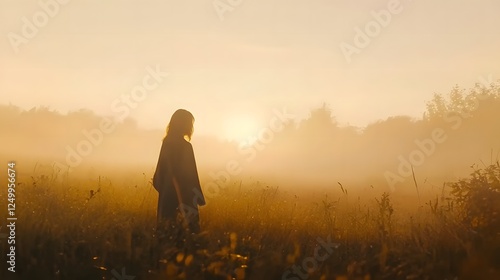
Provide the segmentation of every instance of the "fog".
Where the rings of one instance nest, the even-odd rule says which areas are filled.
[[[285,189],[299,188],[303,190],[333,188],[338,189],[340,184],[348,190],[362,192],[367,190],[388,191],[403,194],[426,194],[441,190],[444,182],[453,181],[470,174],[473,170],[497,161],[500,153],[500,87],[497,83],[489,86],[477,85],[469,89],[453,88],[449,94],[437,95],[426,103],[426,113],[420,118],[397,116],[375,121],[363,128],[355,127],[338,123],[335,118],[335,105],[321,104],[311,110],[309,117],[297,120],[269,119],[269,126],[264,126],[252,140],[240,143],[221,140],[216,131],[211,135],[194,134],[192,140],[200,176],[204,188],[216,186],[224,187],[258,182],[264,185],[273,185]],[[0,105],[1,152],[3,160],[16,160],[20,168],[25,170],[24,176],[32,176],[31,172],[51,174],[78,174],[93,179],[103,176],[126,179],[138,175],[147,181],[152,176],[165,130],[145,130],[138,126],[132,118],[116,123],[111,116],[102,116],[85,109],[65,114],[43,107],[23,110],[13,105]],[[200,119],[205,116],[199,115],[194,117]],[[239,104],[232,104],[236,109]]]

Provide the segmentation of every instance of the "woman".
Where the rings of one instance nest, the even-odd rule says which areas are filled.
[[[153,184],[159,195],[157,214],[158,223],[161,227],[166,223],[178,222],[180,218],[184,227],[194,234],[200,232],[198,206],[205,206],[205,200],[201,189],[193,149],[190,142],[193,131],[194,118],[191,113],[183,109],[179,109],[172,116],[166,130],[166,135],[162,143],[158,162],[153,179]]]

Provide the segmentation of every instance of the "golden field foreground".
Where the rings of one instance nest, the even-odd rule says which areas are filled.
[[[1,279],[248,279],[500,279],[500,167],[498,163],[474,170],[470,177],[457,182],[444,184],[439,194],[425,198],[402,199],[383,192],[365,191],[359,195],[339,183],[332,184],[331,190],[323,191],[310,187],[295,191],[256,182],[250,184],[243,182],[230,184],[209,200],[207,205],[201,209],[202,233],[198,236],[186,236],[181,240],[173,240],[160,252],[154,233],[157,197],[148,177],[144,173],[141,184],[114,183],[104,175],[89,179],[80,179],[57,172],[20,177],[16,188],[17,218],[16,274],[2,268]],[[2,252],[7,251],[7,242],[1,239]],[[7,260],[3,253],[0,259],[4,266]],[[6,201],[6,192],[2,192],[2,201]]]

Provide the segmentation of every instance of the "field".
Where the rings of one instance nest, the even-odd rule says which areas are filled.
[[[57,172],[42,174],[36,171],[30,176],[20,177],[16,188],[17,208],[17,262],[15,275],[2,268],[1,279],[253,279],[500,279],[500,223],[498,216],[500,209],[500,165],[497,163],[474,171],[469,178],[457,182],[444,184],[440,193],[432,197],[416,199],[395,198],[390,194],[376,191],[357,194],[339,183],[326,190],[293,192],[282,186],[268,186],[260,182],[236,182],[225,187],[218,196],[212,197],[201,211],[201,225],[204,232],[196,236],[183,234],[176,229],[171,230],[171,239],[161,248],[155,236],[155,222],[157,195],[145,173],[135,181],[117,183],[103,175],[85,179]],[[6,254],[1,254],[2,267],[6,262]],[[6,251],[7,242],[2,242],[2,252]]]

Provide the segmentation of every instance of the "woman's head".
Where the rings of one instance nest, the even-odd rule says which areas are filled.
[[[169,123],[166,130],[166,137],[178,138],[182,138],[186,137],[190,140],[193,133],[193,128],[194,118],[192,114],[188,111],[183,109],[179,109],[173,114]]]

